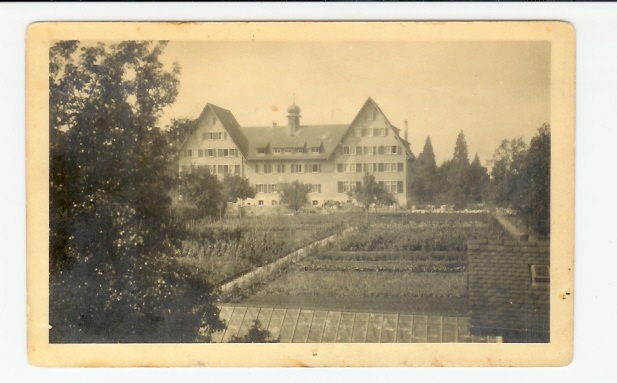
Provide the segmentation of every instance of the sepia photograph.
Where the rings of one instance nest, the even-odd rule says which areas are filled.
[[[283,357],[295,358],[302,365],[566,365],[572,353],[574,138],[574,32],[563,22],[483,23],[228,23],[51,23],[33,24],[28,32],[28,284],[30,356],[38,365],[92,365],[94,359],[110,366],[143,364],[141,356],[114,362],[113,355],[173,347],[200,355],[184,360],[162,354],[150,364],[173,365],[296,365]],[[260,350],[262,357],[247,361],[238,356],[246,350]],[[384,354],[380,359],[370,358],[371,349]]]

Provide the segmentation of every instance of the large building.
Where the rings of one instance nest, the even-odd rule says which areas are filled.
[[[253,203],[259,205],[277,205],[279,200],[277,189],[280,184],[297,180],[311,186],[310,200],[313,205],[321,205],[328,201],[348,201],[350,193],[360,184],[365,173],[372,173],[377,181],[394,194],[400,205],[406,206],[409,198],[409,165],[414,158],[407,140],[407,125],[402,138],[400,129],[392,125],[376,103],[369,97],[350,124],[326,125],[301,125],[301,109],[294,102],[288,109],[288,126],[242,127],[230,111],[207,103],[198,119],[195,131],[190,134],[182,145],[179,163],[181,172],[197,167],[206,167],[216,175],[235,174],[247,178],[254,187],[257,193]]]

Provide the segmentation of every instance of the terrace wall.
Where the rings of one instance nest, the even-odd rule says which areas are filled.
[[[550,250],[548,242],[532,242],[489,240],[469,240],[468,245],[468,258],[469,298],[471,311],[472,333],[478,335],[503,336],[505,342],[548,342],[550,338],[550,282],[539,283],[533,278],[532,265],[550,266]]]

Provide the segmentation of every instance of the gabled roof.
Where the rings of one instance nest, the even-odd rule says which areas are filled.
[[[416,159],[412,152],[409,142],[400,137],[400,129],[391,124],[386,115],[372,98],[368,96],[368,98],[363,105],[359,110],[349,127],[353,126],[360,117],[363,111],[367,105],[373,105],[379,112],[383,116],[388,127],[392,129],[395,137],[399,142],[405,149],[407,156],[411,159]]]
[[[204,108],[198,120],[201,120],[209,108],[212,111],[223,126],[244,157],[247,158],[248,147],[248,143],[247,139],[241,130],[240,125],[230,111],[212,104],[208,103]]]
[[[549,265],[550,251],[548,242],[534,242],[472,240],[468,242],[468,260],[469,298],[473,329],[480,333],[496,335],[508,334],[512,332],[545,333],[549,331],[549,315],[550,289],[546,286],[533,286],[531,282],[531,265]]]
[[[262,160],[273,159],[328,159],[332,154],[343,137],[347,130],[349,125],[345,124],[340,124],[336,125],[308,125],[300,126],[293,136],[288,135],[288,126],[248,127],[244,127],[240,128],[243,134],[248,140],[247,160],[253,160],[258,159]],[[323,147],[323,150],[318,154],[305,153],[301,154],[294,153],[285,155],[286,154],[275,155],[273,154],[257,155],[257,148],[264,148],[269,144],[271,149],[278,148],[298,148],[302,147],[310,150],[313,147]]]

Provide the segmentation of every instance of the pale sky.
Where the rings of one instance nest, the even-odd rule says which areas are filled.
[[[169,43],[164,56],[166,64],[177,60],[182,70],[177,101],[163,116],[163,125],[173,118],[197,118],[207,102],[230,110],[242,126],[265,126],[275,122],[286,125],[286,110],[295,92],[296,104],[302,108],[301,124],[321,124],[350,123],[369,95],[377,102],[392,124],[402,129],[406,119],[409,124],[409,140],[416,157],[422,150],[426,137],[430,135],[438,164],[451,157],[459,130],[464,130],[471,160],[477,151],[483,164],[491,158],[495,149],[503,139],[523,136],[527,143],[544,122],[550,122],[550,45],[546,42],[446,42],[352,41],[338,42],[284,41],[278,42],[266,41],[176,42]]]

